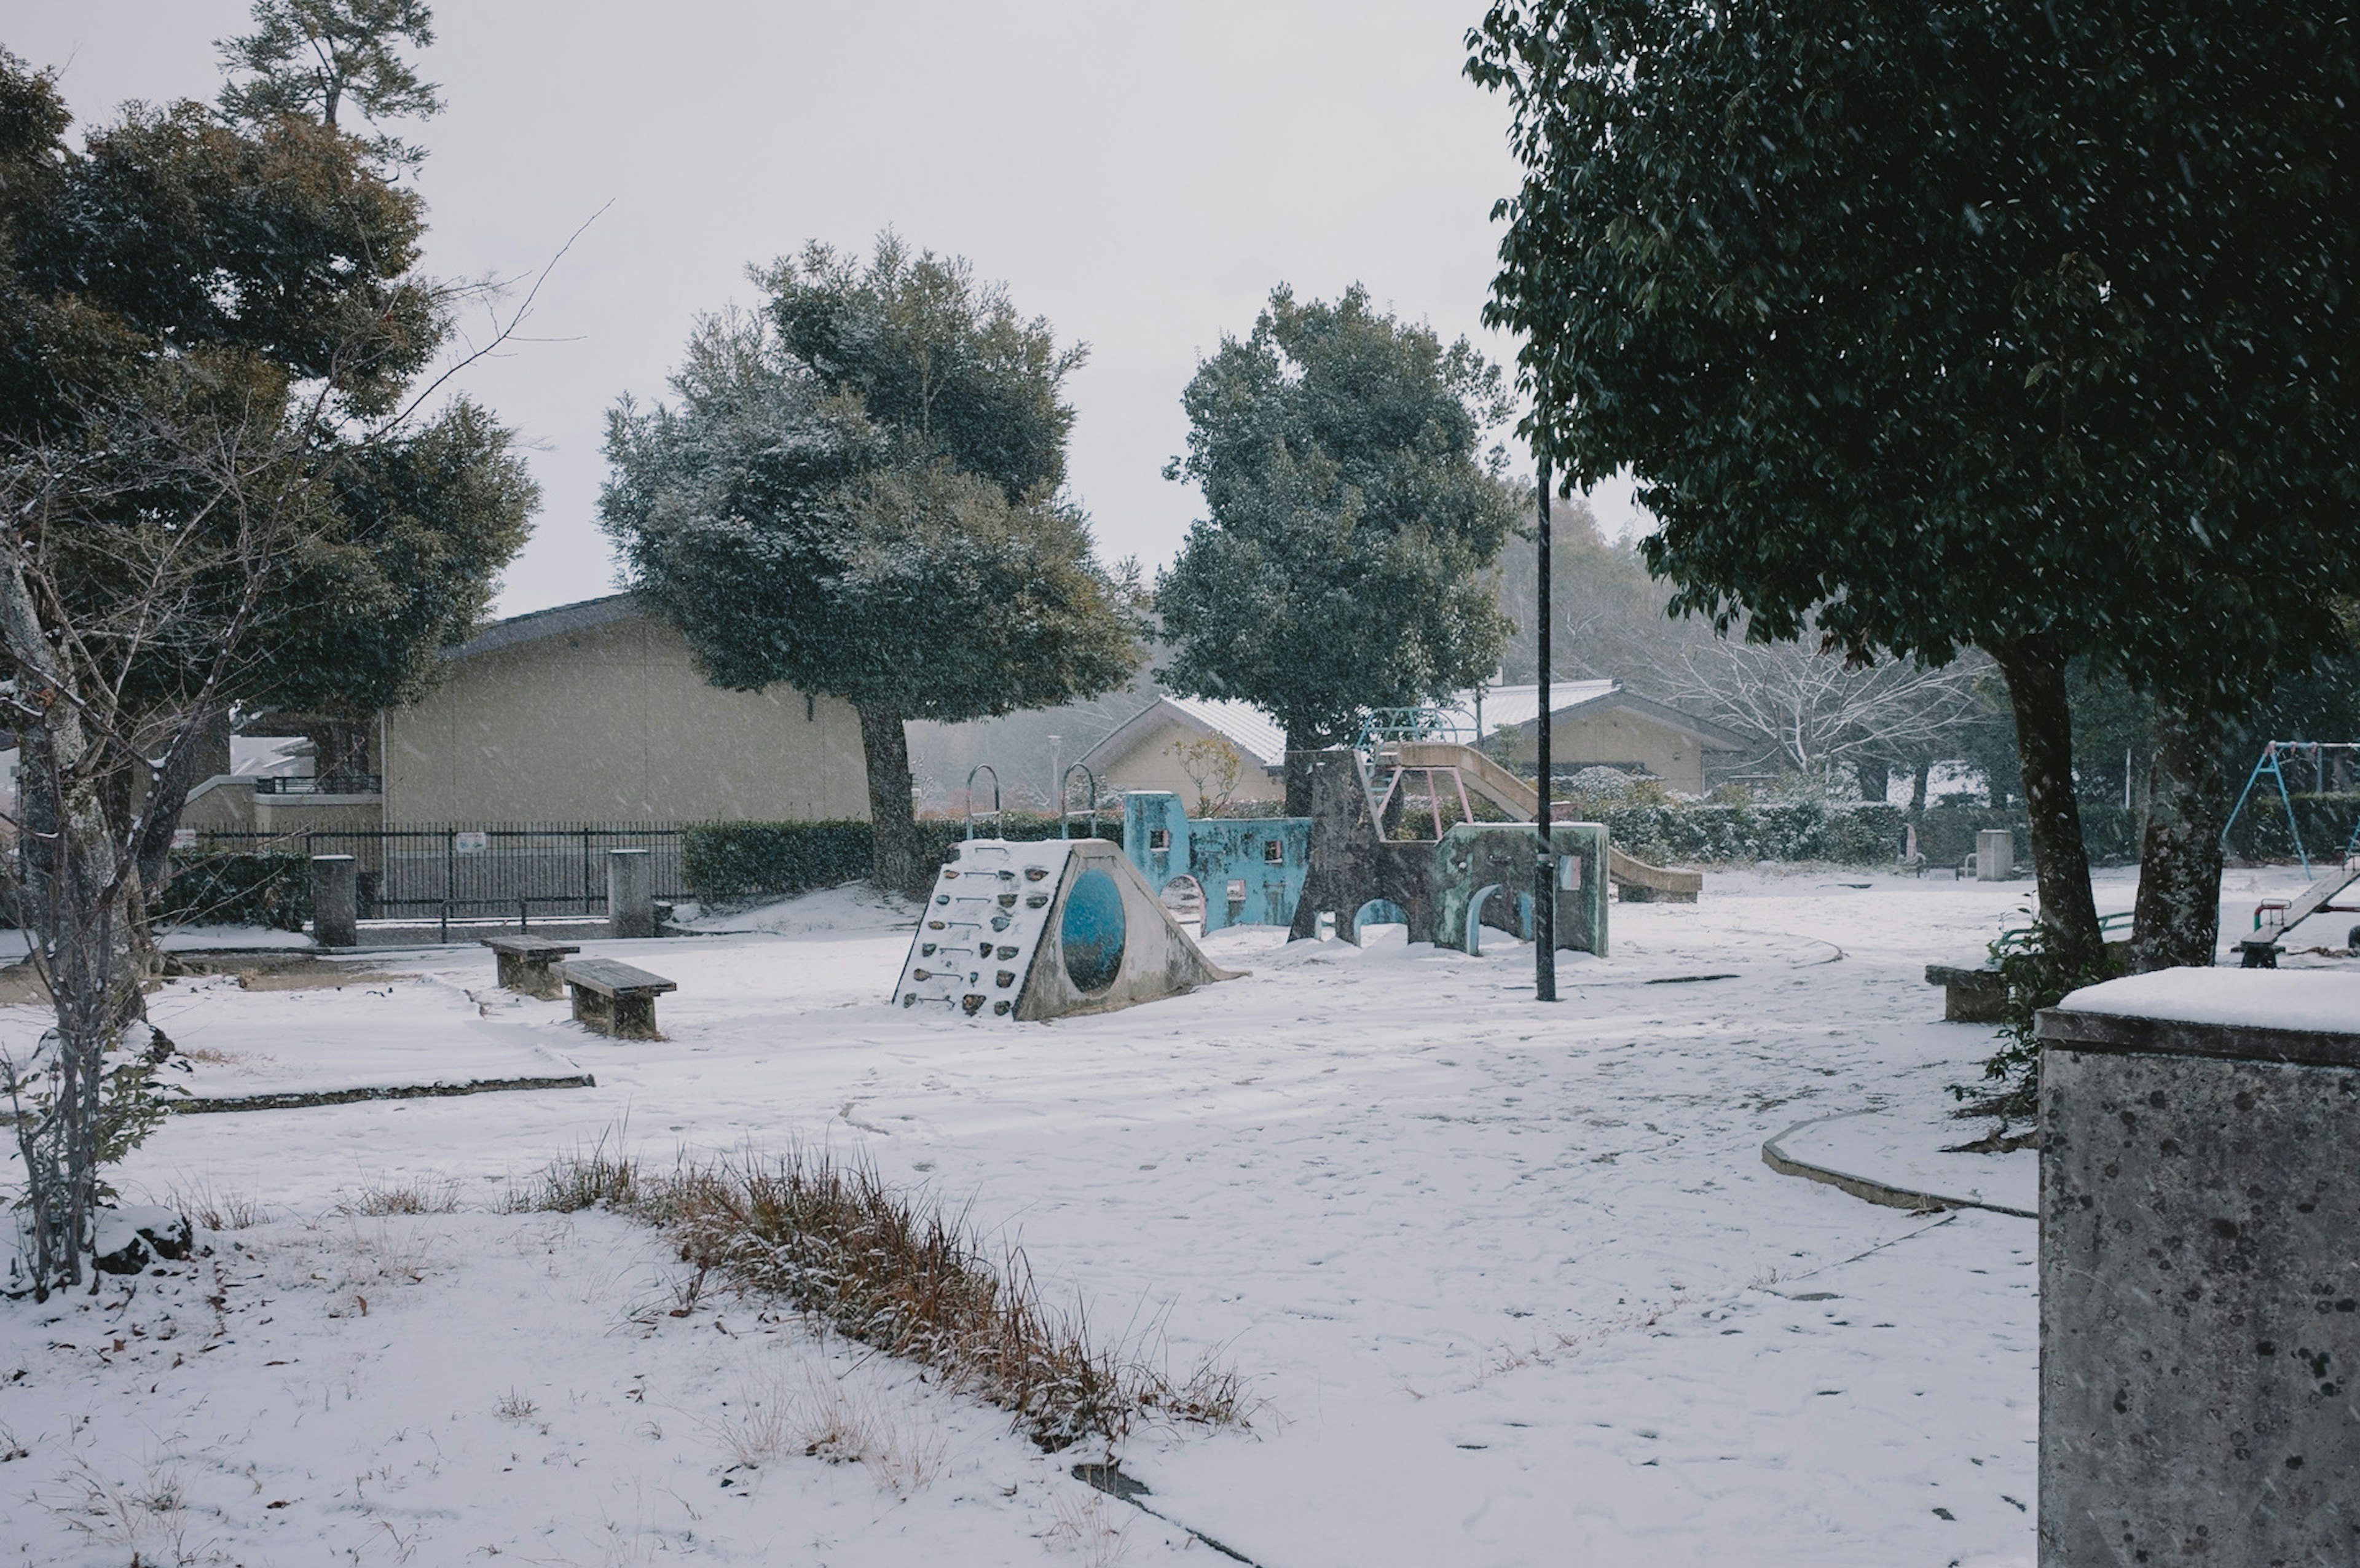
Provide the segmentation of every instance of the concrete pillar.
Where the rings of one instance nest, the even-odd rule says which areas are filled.
[[[651,938],[656,934],[652,890],[652,856],[646,849],[617,849],[609,851],[607,867],[609,918],[609,936],[616,938]]]
[[[352,947],[357,944],[357,886],[355,859],[351,855],[323,855],[311,856],[313,922],[316,943],[322,947]]]
[[[2352,1562],[2360,1530],[2360,1033],[2177,1021],[2094,1011],[2096,994],[2172,982],[2189,972],[2170,971],[2097,987],[2041,1016],[2039,1554],[2040,1568],[2111,1568],[2132,1563],[2202,1563],[2213,1568]],[[2301,999],[2313,1022],[2360,1029],[2360,976],[2222,970],[2206,975],[2198,1017],[2265,1017]],[[2325,982],[2348,988],[2340,998],[2247,991],[2257,981]]]
[[[2008,829],[1978,831],[1976,844],[1976,879],[1983,881],[2009,880],[2013,876],[2013,833]]]

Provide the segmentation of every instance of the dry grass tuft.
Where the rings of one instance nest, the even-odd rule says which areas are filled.
[[[449,1214],[457,1212],[463,1206],[460,1182],[451,1178],[421,1179],[410,1182],[366,1187],[337,1203],[335,1214],[372,1217]]]
[[[945,1382],[1011,1411],[1018,1427],[1052,1453],[1086,1439],[1118,1440],[1141,1416],[1216,1424],[1242,1424],[1246,1411],[1240,1377],[1208,1360],[1177,1383],[1159,1368],[1093,1345],[1084,1314],[1045,1305],[1020,1249],[992,1254],[962,1215],[948,1214],[929,1198],[895,1192],[867,1164],[800,1150],[767,1163],[682,1164],[667,1175],[653,1177],[602,1143],[558,1160],[513,1201],[517,1206],[568,1211],[603,1204],[659,1225],[677,1242],[683,1260],[746,1288],[772,1294],[846,1336],[934,1369]]]
[[[239,1195],[217,1192],[202,1182],[172,1191],[165,1200],[167,1205],[189,1216],[199,1228],[218,1232],[246,1229],[269,1223],[272,1215],[271,1208],[258,1201]]]

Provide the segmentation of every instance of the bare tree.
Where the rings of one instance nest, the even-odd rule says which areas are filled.
[[[1816,651],[1800,642],[1754,644],[1731,638],[1688,646],[1666,673],[1677,696],[1755,741],[1758,761],[1791,769],[1829,786],[1838,769],[1855,768],[1865,762],[1941,757],[1980,716],[1974,685],[1989,660],[1972,652],[1939,668],[1893,659],[1864,667],[1848,665],[1840,651]]]

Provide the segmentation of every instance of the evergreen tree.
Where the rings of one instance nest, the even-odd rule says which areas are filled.
[[[976,285],[965,261],[912,255],[889,234],[865,264],[821,245],[753,274],[770,295],[762,316],[724,315],[702,321],[672,383],[675,405],[641,408],[627,399],[610,416],[602,518],[623,550],[635,588],[685,636],[710,681],[727,689],[759,690],[779,681],[850,702],[861,721],[880,886],[922,891],[931,876],[914,828],[906,721],[977,719],[1093,696],[1125,684],[1139,664],[1131,584],[1095,561],[1086,517],[1061,495],[1071,414],[1061,387],[1082,351],[1057,348],[1046,321],[1019,318],[1002,289]]]
[[[285,117],[305,118],[334,131],[347,102],[370,124],[391,118],[432,115],[442,108],[436,87],[422,81],[399,49],[402,42],[421,50],[433,43],[431,8],[421,0],[257,0],[252,13],[257,30],[217,44],[225,70],[245,74],[225,85],[219,102],[232,122],[258,127]],[[382,132],[366,144],[374,155],[392,164],[416,164],[423,151]]]
[[[1501,375],[1462,339],[1446,348],[1430,330],[1375,312],[1359,285],[1334,304],[1300,302],[1282,285],[1245,340],[1226,337],[1183,394],[1191,426],[1187,453],[1166,467],[1166,478],[1196,482],[1208,506],[1174,565],[1157,579],[1155,601],[1171,659],[1158,678],[1182,693],[1251,701],[1277,716],[1288,736],[1287,810],[1308,812],[1309,751],[1350,740],[1366,709],[1432,702],[1491,673],[1511,626],[1494,606],[1485,573],[1517,525],[1518,501],[1501,478],[1504,453],[1480,450],[1485,433],[1508,417]]]
[[[1663,528],[1645,547],[1688,611],[1782,637],[1813,622],[1847,654],[1947,659],[1961,645],[1983,647],[2005,672],[2016,720],[2043,918],[2059,952],[2093,961],[2099,941],[2075,795],[2067,667],[2094,655],[2157,697],[2159,772],[2139,896],[2142,963],[2211,963],[2217,917],[2220,727],[2333,640],[2334,595],[2358,571],[2355,313],[2344,307],[2360,234],[2360,123],[2350,114],[2360,42],[2336,6],[2202,11],[2128,0],[2065,9],[1968,0],[1910,9],[1745,2],[1704,12],[1632,0],[1502,2],[1470,37],[1471,75],[1511,96],[1524,180],[1513,198],[1490,319],[1524,333],[1535,440],[1575,482],[1633,466]]]

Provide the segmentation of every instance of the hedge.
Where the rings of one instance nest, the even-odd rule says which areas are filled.
[[[170,875],[154,908],[157,918],[174,923],[255,925],[299,932],[311,915],[310,866],[305,855],[287,853],[200,852],[174,856]]]
[[[868,877],[873,863],[873,833],[868,821],[739,822],[696,824],[685,831],[683,843],[683,879],[695,898],[707,901],[791,895]],[[949,860],[953,845],[966,836],[965,819],[925,818],[916,823],[931,865]],[[1060,819],[1010,812],[1001,825],[1002,837],[1031,842],[1060,836]],[[1120,812],[1099,816],[1094,836],[1120,840]]]
[[[1910,813],[1891,803],[1803,803],[1723,805],[1695,803],[1615,806],[1601,813],[1615,844],[1636,857],[1670,862],[1817,861],[1860,866],[1888,865],[1900,859]],[[1928,808],[1918,816],[1918,850],[1931,867],[1957,866],[1974,852],[1977,833],[1994,828],[2012,832],[2018,863],[2030,859],[2027,820],[2022,811],[1947,805]],[[2127,864],[2137,859],[2137,816],[2116,806],[2084,803],[2081,813],[2085,843],[2093,864]]]

